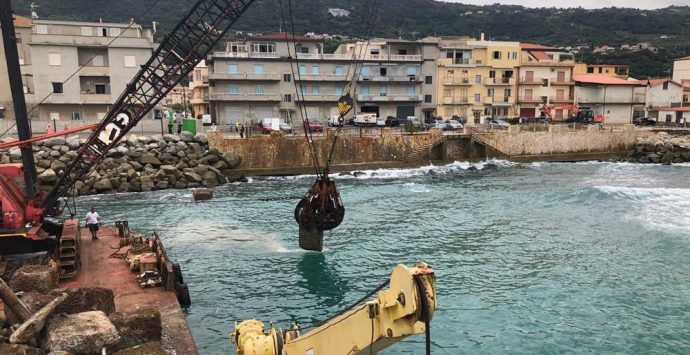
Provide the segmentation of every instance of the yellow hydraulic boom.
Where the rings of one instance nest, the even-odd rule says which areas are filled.
[[[429,350],[429,325],[437,305],[436,298],[435,276],[432,268],[425,263],[421,262],[409,268],[399,264],[393,271],[389,282],[390,286],[387,290],[380,291],[375,299],[356,305],[321,323],[310,331],[302,333],[297,329],[283,331],[270,325],[266,330],[262,322],[255,320],[247,320],[235,325],[235,331],[231,336],[235,342],[238,355],[323,355],[368,354],[378,352],[411,335],[427,332],[427,354]]]

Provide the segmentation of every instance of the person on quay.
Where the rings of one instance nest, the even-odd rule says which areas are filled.
[[[90,212],[86,214],[86,223],[92,236],[92,240],[98,240],[97,233],[99,229],[99,225],[100,217],[95,208],[93,207],[92,207]]]

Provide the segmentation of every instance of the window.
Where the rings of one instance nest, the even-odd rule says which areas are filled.
[[[238,65],[236,64],[229,64],[228,67],[228,74],[237,74],[238,72]]]
[[[344,75],[343,68],[343,66],[341,65],[339,65],[335,67],[335,75],[340,76]]]
[[[264,85],[256,85],[255,88],[255,94],[258,95],[263,95],[264,93]]]
[[[125,55],[124,58],[124,67],[130,67],[128,68],[135,67],[136,67],[136,57],[133,55]]]
[[[504,96],[505,100],[503,101],[507,102],[511,95],[512,94],[511,89],[504,89]]]
[[[21,44],[22,42],[22,40],[21,33],[15,33],[15,37],[16,41],[17,44]]]
[[[300,92],[301,96],[305,96],[306,94],[306,87],[302,85],[300,85]]]
[[[424,98],[424,102],[427,103],[431,103],[432,101],[432,95],[425,95]]]
[[[81,116],[80,112],[72,112],[71,118],[73,119],[71,120],[81,120]]]
[[[361,90],[361,95],[369,95],[369,87],[367,86],[363,86],[359,89]]]
[[[495,89],[491,88],[487,90],[487,96],[489,97],[493,97],[494,95],[494,90]]]
[[[319,86],[312,86],[312,89],[311,94],[314,95],[319,95],[320,91],[320,90]]]
[[[663,90],[668,90],[668,82],[664,82],[663,85]]]
[[[239,93],[239,87],[236,85],[232,85],[228,86],[228,94],[233,95],[238,95]]]
[[[501,52],[499,51],[494,51],[492,56],[494,60],[495,59],[501,59]]]
[[[547,78],[543,78],[545,79],[542,79],[542,87],[548,87],[549,85],[549,80]]]
[[[387,96],[387,87],[385,86],[380,86],[379,91],[379,96]]]
[[[344,88],[340,86],[336,86],[335,88],[334,86],[334,94],[339,96],[343,95],[344,89]]]
[[[82,36],[92,36],[93,34],[92,28],[90,27],[81,27]]]
[[[36,25],[35,29],[37,34],[48,34],[48,30],[47,25]]]
[[[200,69],[196,69],[195,71],[194,69],[194,81],[200,81],[202,80],[202,76],[201,71]]]
[[[58,94],[64,93],[63,92],[63,83],[57,82],[52,82],[53,92],[53,93]]]
[[[284,102],[292,102],[292,99],[291,94],[285,94],[284,97]]]
[[[362,67],[361,70],[361,76],[364,77],[369,77],[370,75],[370,67]]]
[[[481,84],[481,75],[476,75],[475,79],[475,83],[477,84]]]
[[[496,76],[496,71],[494,70],[490,70],[489,73],[489,78],[495,78]]]
[[[60,66],[62,65],[61,60],[61,55],[58,53],[49,53],[48,60],[48,64],[51,66]]]
[[[286,82],[291,82],[291,74],[284,74],[283,77],[283,81]]]
[[[387,68],[382,67],[381,69],[380,67],[380,76],[387,76]]]
[[[481,101],[481,97],[480,94],[475,94],[474,98],[474,102],[479,102]]]
[[[587,69],[587,73],[594,73],[594,68],[592,67],[588,67]]]
[[[276,47],[275,43],[252,43],[251,48],[251,52],[264,53],[275,53],[276,51]]]
[[[508,59],[517,59],[517,52],[508,52]]]
[[[4,119],[5,117],[5,109],[4,107],[0,107],[0,119]]]
[[[602,73],[602,69],[604,68],[600,67],[598,69],[598,73]]]
[[[425,84],[432,84],[433,82],[433,77],[431,76],[425,76]]]
[[[319,75],[319,69],[320,69],[318,65],[312,65],[312,75]]]
[[[263,65],[257,64],[256,64],[253,66],[254,70],[254,74],[258,75],[263,74]]]
[[[299,53],[308,54],[309,52],[309,47],[303,47],[299,48]]]
[[[107,37],[107,28],[100,28],[99,30],[100,36],[105,37]]]
[[[299,74],[302,75],[306,75],[306,65],[301,64],[300,66],[299,64]]]
[[[408,66],[407,69],[407,75],[410,76],[415,76],[417,73],[417,68],[413,66]]]
[[[416,88],[413,86],[408,86],[407,89],[407,96],[414,96],[416,93]]]
[[[96,94],[109,94],[109,92],[107,92],[107,85],[105,84],[96,84],[95,87]]]

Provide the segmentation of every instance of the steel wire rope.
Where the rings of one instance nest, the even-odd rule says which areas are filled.
[[[302,84],[301,83],[301,76],[299,72],[299,61],[297,57],[296,46],[296,41],[294,35],[294,27],[292,32],[293,38],[293,44],[295,48],[295,62],[293,64],[288,34],[286,32],[286,46],[288,51],[288,55],[296,96],[296,102],[299,109],[303,128],[305,133],[305,137],[310,148],[310,152],[315,171],[317,178],[320,178],[321,174],[320,168],[316,151],[308,124],[305,118],[306,114],[306,108],[303,109],[302,104],[304,101],[304,95],[300,98]],[[282,24],[287,28],[287,24],[285,18],[283,1],[279,0]],[[294,65],[296,65],[298,75],[295,75],[295,70]],[[299,74],[300,85],[298,87],[297,80]]]
[[[76,75],[94,59],[98,56],[98,54],[94,54],[83,64],[78,67],[76,71],[75,71],[64,80],[59,83],[63,85],[66,83]],[[131,21],[129,25],[116,36],[106,44],[105,48],[109,48],[111,44],[122,36],[128,30],[135,24],[135,21]],[[27,116],[54,94],[54,91],[52,91],[36,104],[27,112]],[[161,0],[156,0],[153,4],[144,11],[143,14],[149,13]],[[15,123],[11,126],[4,132],[0,135],[0,139],[13,128],[16,126],[16,120]],[[140,15],[139,19],[142,17]]]

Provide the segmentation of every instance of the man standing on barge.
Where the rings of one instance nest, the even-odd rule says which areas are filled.
[[[99,223],[100,217],[95,208],[93,207],[92,207],[90,212],[86,214],[86,223],[90,231],[92,236],[92,240],[96,240],[98,239],[97,234],[98,229],[99,231]]]

